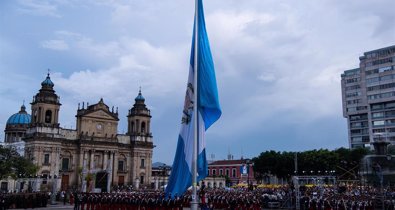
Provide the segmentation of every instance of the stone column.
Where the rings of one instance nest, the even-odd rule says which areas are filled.
[[[132,158],[129,156],[132,154],[128,154],[126,158],[126,165],[127,175],[124,177],[126,178],[125,183],[131,183],[132,181],[132,171],[133,171],[131,167],[132,163],[131,165]]]
[[[59,115],[59,110],[57,109],[55,109],[55,116],[53,124],[54,123],[58,123]]]
[[[135,187],[137,191],[139,188],[140,181],[139,178],[136,178],[135,181]]]
[[[17,180],[15,186],[16,186],[15,189],[18,194],[20,191],[20,182],[21,181]]]
[[[159,182],[158,177],[154,177],[155,189],[156,190],[158,190]]]
[[[50,172],[49,174],[52,176],[55,175],[56,159],[56,148],[54,147],[52,147],[50,151],[49,160],[50,166],[49,164]]]
[[[118,180],[119,182],[117,175],[116,177],[118,170],[118,164],[119,154],[120,153],[116,152],[114,154],[113,162],[113,166],[112,168],[114,176],[112,177],[114,178],[113,181],[114,183],[112,184],[118,184]]]
[[[114,155],[112,151],[110,153],[110,158],[108,159],[107,172],[107,192],[110,192],[111,188],[112,176],[113,172],[112,174],[113,162],[113,155]]]
[[[37,154],[37,156],[34,156],[37,158],[34,158],[34,162],[36,165],[40,165],[42,164],[42,160],[43,156],[42,151],[43,151],[41,147],[37,147],[37,150],[35,149],[31,152],[33,156],[36,154],[33,154],[37,151],[38,151]],[[26,147],[25,150],[26,152]]]
[[[90,160],[90,164],[89,169],[92,171],[94,168],[94,150],[91,150]]]
[[[43,122],[40,120],[44,119],[42,117],[42,110],[40,106],[38,109],[37,119],[38,118],[36,122]]]
[[[59,177],[60,160],[60,156],[61,148],[57,147],[58,148],[55,148],[56,153],[55,158],[56,158],[55,161],[55,169],[54,174],[55,174]]]
[[[81,178],[79,172],[78,173],[79,167],[81,167],[83,171],[83,165],[84,153],[83,149],[80,149],[79,152],[78,159],[76,161],[76,165],[75,170],[77,170],[76,177],[77,182],[78,186],[80,183],[82,186],[82,179],[81,181],[82,175],[81,173]]]
[[[87,155],[88,157],[87,151],[84,151],[82,152],[84,157],[83,159],[82,176],[82,187],[81,191],[84,192],[86,192],[87,184],[85,179],[87,174]]]
[[[136,121],[136,133],[140,133],[140,122],[137,118]]]
[[[146,173],[146,177],[147,181],[151,180],[152,172],[152,153],[147,151],[148,153],[146,163],[147,161]]]
[[[108,160],[108,151],[104,151],[103,160],[103,164],[102,162],[103,168],[103,170],[107,170]]]
[[[37,185],[37,186],[36,190],[39,191],[41,187],[42,182],[42,178],[38,178],[36,179]]]
[[[140,177],[138,177],[139,175],[139,154],[138,152],[134,152],[133,160],[133,164],[134,163],[132,167],[133,167],[133,170],[132,177],[131,181],[135,183],[136,179]]]

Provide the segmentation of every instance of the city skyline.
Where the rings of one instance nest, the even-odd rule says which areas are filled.
[[[216,124],[207,132],[206,139],[208,160],[214,154],[216,160],[226,159],[229,150],[235,158],[246,157],[251,158],[266,150],[299,151],[312,149],[348,147],[347,136],[347,123],[342,114],[340,75],[345,70],[359,67],[359,63],[355,58],[361,56],[364,52],[394,45],[395,30],[393,8],[395,2],[389,0],[356,2],[329,1],[309,2],[266,1],[254,0],[242,2],[236,1],[215,0],[205,2],[206,25],[216,68],[219,96],[223,114]],[[29,1],[4,1],[0,6],[0,23],[3,27],[0,31],[0,99],[3,105],[0,114],[0,125],[4,130],[7,118],[18,111],[24,99],[29,114],[31,99],[37,92],[49,69],[61,104],[59,120],[62,127],[75,129],[75,119],[78,103],[96,104],[102,97],[108,106],[119,107],[119,133],[127,132],[127,111],[133,104],[140,88],[152,115],[152,131],[155,143],[153,162],[159,161],[172,164],[180,126],[189,65],[190,47],[192,36],[194,1],[132,1],[128,2],[106,1]],[[1,132],[0,141],[4,141],[4,132]]]

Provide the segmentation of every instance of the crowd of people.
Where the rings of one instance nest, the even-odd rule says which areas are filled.
[[[313,187],[302,190],[299,202],[300,209],[307,210],[343,210],[350,209],[355,210],[384,209],[388,210],[395,209],[395,197],[392,189],[388,188],[383,192],[373,187],[350,186],[343,190],[343,187],[326,186],[328,187]],[[199,191],[199,203],[201,209],[258,210],[258,209],[277,208],[291,209],[296,207],[296,191],[289,186],[275,188],[256,188],[252,190],[241,188],[234,189],[230,188],[224,189],[204,189]],[[181,195],[169,196],[160,191],[148,191],[119,191],[111,193],[74,193],[78,199],[74,209],[89,210],[93,209],[128,210],[142,209],[147,210],[157,210],[166,209],[179,210],[190,207],[191,195],[191,191]],[[381,196],[386,193],[385,197]]]
[[[203,188],[198,191],[200,209],[258,210],[269,208],[283,208],[292,209],[298,202],[301,210],[367,210],[380,208],[388,210],[395,209],[395,192],[392,188],[387,188],[382,191],[377,188],[365,186],[327,186],[323,187],[318,186],[306,188],[300,188],[300,201],[296,202],[296,192],[295,188],[287,186],[272,188],[256,188],[252,189],[240,188],[227,188],[215,189]],[[75,191],[73,192],[58,192],[58,199],[61,203],[66,204],[66,200],[77,210],[180,210],[184,208],[189,208],[192,196],[190,191],[182,195],[166,195],[163,191],[147,190],[134,190],[131,188],[119,188],[110,193],[83,193]],[[46,207],[50,197],[48,193],[18,193],[0,194],[0,210],[6,209],[19,208],[25,209],[27,208]]]
[[[4,194],[0,193],[0,210],[11,209],[19,208],[22,209],[33,208],[46,207],[48,202],[49,197],[47,193],[8,193]]]
[[[190,208],[190,203],[192,199],[191,191],[179,196],[177,195],[172,196],[160,191],[146,191],[134,191],[126,192],[124,191],[108,193],[74,193],[72,197],[75,197],[74,209],[79,210],[102,210],[106,209],[111,210],[181,210],[184,208]],[[243,189],[234,189],[230,190],[220,189],[207,189],[198,191],[200,209],[226,209],[255,210],[262,209],[265,203],[275,200],[277,201],[277,198],[271,197],[264,195],[263,190],[250,191]]]
[[[301,198],[300,204],[302,209],[332,209],[336,210],[351,209],[363,210],[378,209],[395,209],[395,189],[391,188],[377,188],[370,186],[342,186],[338,187],[313,187],[306,190]]]

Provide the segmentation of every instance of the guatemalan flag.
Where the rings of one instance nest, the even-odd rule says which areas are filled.
[[[208,166],[206,157],[204,133],[214,122],[218,120],[221,115],[214,67],[205,25],[202,0],[198,0],[198,38],[198,86],[197,91],[198,97],[198,136],[197,181],[201,181],[207,176],[208,170]],[[193,107],[195,90],[194,79],[194,63],[195,41],[195,28],[194,26],[188,81],[186,94],[185,98],[181,129],[179,134],[177,148],[168,184],[166,188],[166,194],[171,196],[182,195],[192,184],[192,163],[193,155],[194,125],[196,115],[193,112]]]

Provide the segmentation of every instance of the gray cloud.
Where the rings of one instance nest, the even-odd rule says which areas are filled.
[[[345,120],[342,116],[340,88],[340,75],[343,70],[358,67],[358,58],[363,52],[393,44],[394,30],[393,0],[343,1],[322,0],[318,1],[254,0],[245,1],[227,0],[205,1],[206,23],[214,59],[223,114],[221,118],[207,133],[208,151],[218,153],[216,157],[225,158],[229,148],[234,154],[242,154],[238,149],[242,145],[245,156],[251,157],[266,149],[289,150],[301,150],[319,147],[332,148],[345,146],[347,141]],[[139,86],[143,86],[143,93],[153,114],[153,128],[156,147],[153,158],[170,163],[173,157],[180,123],[181,109],[187,76],[193,19],[193,1],[172,1],[154,0],[150,1],[86,1],[82,3],[75,1],[20,2],[20,8],[30,10],[24,14],[32,15],[32,19],[16,19],[14,24],[27,25],[43,20],[34,17],[40,14],[55,17],[61,17],[35,28],[22,28],[18,38],[7,35],[0,37],[0,44],[10,49],[19,49],[12,52],[0,52],[7,62],[0,61],[1,69],[10,69],[25,76],[19,77],[2,70],[3,74],[22,82],[17,88],[24,91],[13,91],[4,85],[0,86],[1,101],[5,101],[8,114],[0,113],[3,123],[9,114],[18,111],[21,98],[30,97],[37,91],[44,74],[37,74],[37,70],[45,70],[48,65],[53,66],[55,87],[62,99],[61,123],[68,127],[73,126],[75,111],[78,102],[85,101],[96,103],[102,96],[109,105],[119,106],[121,114],[126,115],[127,109],[131,107]],[[33,54],[36,60],[28,66],[9,58],[19,56],[22,52]],[[23,39],[38,43],[39,49],[18,44]],[[126,118],[121,118],[120,131],[125,130]],[[27,80],[27,76],[34,77],[34,81]]]
[[[59,13],[57,4],[64,2],[65,1],[56,1],[36,0],[18,0],[19,5],[20,7],[16,10],[19,12],[24,14],[40,16],[45,16],[59,18],[62,16]]]
[[[54,50],[60,50],[60,51],[64,50],[68,50],[69,48],[69,47],[65,42],[64,40],[49,40],[47,41],[43,41],[41,44],[42,47],[45,48],[51,49]]]

